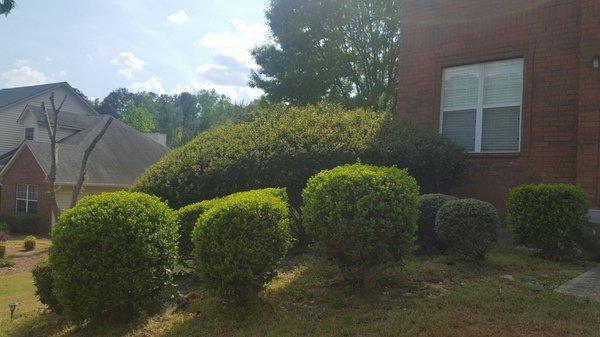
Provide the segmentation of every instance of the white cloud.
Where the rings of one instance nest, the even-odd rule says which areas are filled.
[[[219,85],[204,81],[198,80],[192,80],[188,85],[177,85],[175,89],[171,92],[175,93],[188,92],[194,93],[203,90],[213,90],[228,97],[233,101],[239,103],[248,103],[258,98],[263,94],[262,90],[250,87]]]
[[[16,68],[17,67],[29,66],[30,65],[30,61],[25,59],[17,59],[14,64],[15,64]]]
[[[33,69],[27,66],[20,66],[20,67],[12,69],[2,73],[1,77],[4,87],[13,87],[33,85],[48,83],[54,80],[43,73],[39,71]]]
[[[146,62],[139,58],[131,52],[122,52],[110,62],[119,67],[118,74],[125,77],[129,79],[133,79],[133,73],[143,70],[144,66]]]
[[[45,61],[47,62],[51,62],[53,60],[49,57],[45,57]]]
[[[140,82],[134,82],[128,86],[128,89],[133,92],[153,92],[159,94],[164,94],[165,91],[161,83],[159,78],[153,76],[146,81]]]
[[[182,25],[186,23],[187,22],[189,17],[187,13],[183,10],[178,10],[167,17],[168,20],[178,25]]]
[[[255,68],[256,64],[251,55],[251,50],[256,46],[267,42],[268,36],[268,27],[264,24],[260,23],[256,24],[249,24],[243,20],[235,19],[228,20],[233,29],[229,29],[223,32],[217,33],[211,32],[204,35],[199,41],[201,46],[211,49],[215,55],[222,55],[232,57],[241,63],[243,63],[250,67]]]
[[[59,72],[59,76],[63,77],[67,76],[67,72],[63,70]]]

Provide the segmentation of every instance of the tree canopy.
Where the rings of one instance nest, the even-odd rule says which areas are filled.
[[[177,147],[186,143],[200,133],[207,130],[214,125],[243,120],[247,117],[249,107],[234,104],[228,97],[220,94],[213,90],[202,90],[195,94],[185,92],[180,94],[166,95],[160,95],[150,92],[134,93],[125,88],[119,88],[110,93],[104,100],[96,105],[98,111],[103,114],[107,114],[116,117],[132,127],[142,132],[159,132],[167,135],[167,144],[171,147]]]
[[[360,107],[391,111],[395,105],[395,91],[397,79],[397,48],[400,36],[400,0],[271,0],[266,15],[274,41],[254,49],[253,55],[260,68],[252,74],[251,85],[264,90],[270,102],[285,102],[296,105],[312,104],[324,100],[341,103],[347,107]]]
[[[8,15],[10,12],[15,6],[15,0],[2,0],[4,1],[0,1],[0,14]]]

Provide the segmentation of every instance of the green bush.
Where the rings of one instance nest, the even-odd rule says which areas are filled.
[[[539,185],[524,185],[513,188],[509,192],[507,203],[508,223],[512,230],[517,243],[527,245],[541,250],[542,254],[548,257],[558,259],[572,257],[580,252],[579,244],[582,239],[589,205],[585,191],[579,187],[567,184],[541,184]]]
[[[30,235],[30,236],[25,237],[24,241],[23,242],[23,249],[26,251],[31,251],[35,249],[36,245],[36,241],[37,241],[35,237]]]
[[[6,258],[0,258],[0,268],[6,268],[13,267],[15,263],[11,260]]]
[[[0,244],[0,258],[4,258],[6,254],[6,246],[4,244]]]
[[[81,199],[75,207],[65,211],[52,231],[53,245],[50,250],[50,262],[53,268],[53,277],[55,294],[66,314],[76,321],[87,319],[125,319],[147,310],[157,296],[171,280],[171,272],[177,259],[178,228],[174,212],[158,198],[140,193],[122,192],[115,192],[89,196]]]
[[[499,221],[498,213],[494,207],[489,203],[473,199],[462,199],[448,202],[442,206],[438,212],[436,220],[436,230],[438,235],[438,239],[443,249],[450,255],[461,259],[470,260],[484,260],[488,251],[497,241],[497,232]]]
[[[362,272],[373,265],[388,261],[398,260],[412,249],[415,241],[416,223],[418,212],[418,204],[419,188],[414,178],[409,175],[406,170],[354,164],[323,171],[311,178],[303,194],[304,204],[302,208],[302,214],[306,230],[315,240],[316,245],[327,255],[337,260],[345,270]]]
[[[252,193],[244,193],[225,198],[201,215],[193,232],[194,249],[193,254],[200,276],[205,280],[208,288],[230,301],[242,302],[255,297],[265,284],[275,276],[275,268],[285,255],[290,243],[287,203],[270,193],[257,191]]]
[[[62,313],[62,308],[55,295],[54,296],[54,291],[52,274],[53,270],[49,262],[42,262],[35,267],[32,271],[33,279],[36,289],[35,293],[40,302],[45,305],[54,312],[58,313]]]
[[[276,186],[286,187],[293,207],[298,209],[301,203],[301,192],[309,178],[322,170],[354,162],[359,158],[364,162],[370,164],[408,168],[410,174],[415,176],[425,191],[443,191],[460,181],[465,167],[465,158],[461,149],[434,131],[429,131],[413,125],[406,121],[359,109],[348,111],[338,106],[324,104],[307,107],[276,107],[260,113],[253,121],[217,127],[203,133],[186,145],[173,151],[139,177],[133,189],[161,197],[174,207],[181,207],[196,202],[223,196],[240,191]]]
[[[8,225],[8,229],[11,233],[16,234],[40,234],[47,233],[49,229],[44,223],[40,217],[36,215],[16,214],[0,214],[0,222],[4,222]]]
[[[179,248],[181,257],[187,257],[191,254],[193,247],[191,236],[192,231],[196,224],[200,215],[201,215],[224,198],[214,198],[216,199],[207,200],[192,204],[182,208],[176,211],[176,215],[179,222],[180,233]],[[287,194],[285,189],[269,188],[268,189],[256,190],[236,193],[228,197],[233,197],[243,193],[267,193],[279,198],[287,204],[288,200]]]
[[[417,223],[418,227],[417,238],[417,242],[421,251],[429,254],[438,252],[440,247],[438,241],[435,226],[436,219],[439,209],[448,202],[456,200],[458,199],[456,197],[443,194],[428,194],[420,196],[419,200],[419,206],[420,214]]]

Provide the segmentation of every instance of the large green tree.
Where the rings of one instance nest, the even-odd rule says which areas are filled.
[[[251,85],[263,89],[271,102],[281,101],[296,105],[303,105],[325,100],[341,103],[348,107],[361,107],[390,111],[394,109],[396,97],[398,44],[400,36],[400,0],[271,0],[266,15],[273,38],[272,42],[256,48],[252,53],[260,68],[252,74]]]

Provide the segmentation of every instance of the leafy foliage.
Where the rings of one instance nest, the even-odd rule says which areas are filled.
[[[217,203],[223,200],[224,198],[216,198],[215,199],[207,200],[191,204],[179,209],[175,213],[179,222],[180,233],[179,248],[181,257],[186,257],[191,254],[193,246],[191,234],[200,216],[215,205]],[[258,193],[263,194],[270,194],[278,198],[287,203],[288,201],[288,197],[285,189],[271,188],[267,189],[257,190],[235,193],[225,198],[229,198],[236,197],[241,194],[253,194]]]
[[[38,234],[43,233],[48,231],[47,227],[45,226],[40,217],[35,215],[15,214],[0,214],[0,222],[6,223],[10,232],[14,234]]]
[[[456,200],[458,199],[456,197],[442,194],[428,194],[420,196],[419,200],[419,205],[420,215],[417,222],[418,226],[417,241],[421,251],[428,253],[434,253],[439,251],[439,245],[435,228],[436,219],[439,209],[448,202]]]
[[[149,92],[133,93],[124,88],[120,88],[110,93],[98,106],[98,111],[103,114],[108,114],[121,119],[129,125],[143,132],[159,132],[167,135],[167,142],[170,147],[176,147],[184,144],[197,135],[215,125],[243,119],[247,112],[247,108],[232,103],[229,98],[214,91],[201,90],[196,95],[185,92],[178,95],[159,95]]]
[[[497,229],[499,222],[499,218],[496,209],[489,203],[473,199],[462,199],[447,202],[439,209],[436,220],[436,229],[439,241],[442,246],[448,254],[461,259],[472,260],[482,260],[486,258],[487,253],[497,241]]]
[[[286,203],[271,193],[262,190],[250,193],[243,193],[223,199],[201,215],[193,232],[194,249],[193,253],[200,275],[207,283],[208,287],[229,301],[242,302],[255,297],[265,284],[275,276],[278,263],[283,259],[290,244],[288,213],[288,207]]]
[[[582,188],[567,184],[542,184],[538,185],[524,185],[513,188],[509,192],[507,203],[508,219],[509,225],[513,231],[516,242],[540,249],[545,256],[559,259],[573,256],[578,253],[586,221],[585,217],[589,208],[586,193]]]
[[[316,106],[286,108],[281,106],[262,110],[252,121],[218,127],[200,135],[188,144],[173,151],[139,177],[133,188],[162,198],[174,207],[180,207],[199,201],[219,197],[240,191],[279,186],[287,188],[292,206],[298,208],[301,203],[301,192],[308,178],[322,170],[354,162],[359,158],[365,163],[389,166],[407,167],[410,173],[415,176],[425,191],[437,190],[442,191],[458,182],[461,178],[465,167],[465,160],[462,150],[435,132],[426,131],[403,120],[398,120],[360,109],[348,111],[337,105],[321,104]]]
[[[87,319],[126,319],[147,309],[151,302],[162,290],[171,277],[169,272],[175,264],[177,255],[178,230],[173,212],[159,198],[139,193],[115,192],[85,197],[80,200],[77,206],[64,212],[52,230],[53,245],[50,250],[50,262],[53,268],[53,278],[56,296],[68,316],[77,321]]]
[[[122,112],[120,117],[122,122],[126,123],[133,128],[141,132],[146,133],[154,131],[156,127],[155,123],[154,118],[150,112],[146,108],[142,106],[136,106],[133,102],[129,102],[124,108]]]
[[[2,0],[4,1],[0,1],[0,15],[5,14],[3,15],[7,16],[15,6],[16,5],[16,1],[14,0]]]
[[[251,84],[264,90],[272,102],[286,102],[296,105],[314,104],[322,100],[341,103],[348,107],[362,107],[389,112],[394,111],[397,79],[397,48],[400,36],[401,12],[400,0],[328,0],[322,1],[300,0],[271,0],[266,15],[274,42],[255,48],[253,55],[260,69],[253,73]]]
[[[15,264],[15,262],[9,259],[5,258],[0,258],[0,268],[9,268],[14,266]]]
[[[302,211],[305,229],[314,237],[317,246],[329,256],[335,259],[346,269],[362,271],[382,262],[399,260],[413,248],[415,238],[419,189],[415,179],[405,170],[354,164],[323,171],[309,179],[307,186],[303,193],[304,204]]]
[[[25,251],[30,251],[34,250],[36,245],[36,241],[37,241],[35,237],[30,235],[30,236],[25,237],[24,241],[23,242],[23,247]]]
[[[6,253],[6,245],[2,244],[0,244],[0,258],[4,258]]]
[[[53,270],[51,264],[48,262],[42,262],[35,267],[32,271],[34,284],[36,288],[35,292],[36,296],[42,304],[46,305],[51,311],[58,313],[62,313],[62,308],[56,297],[54,293],[53,280],[53,275],[52,277]]]

